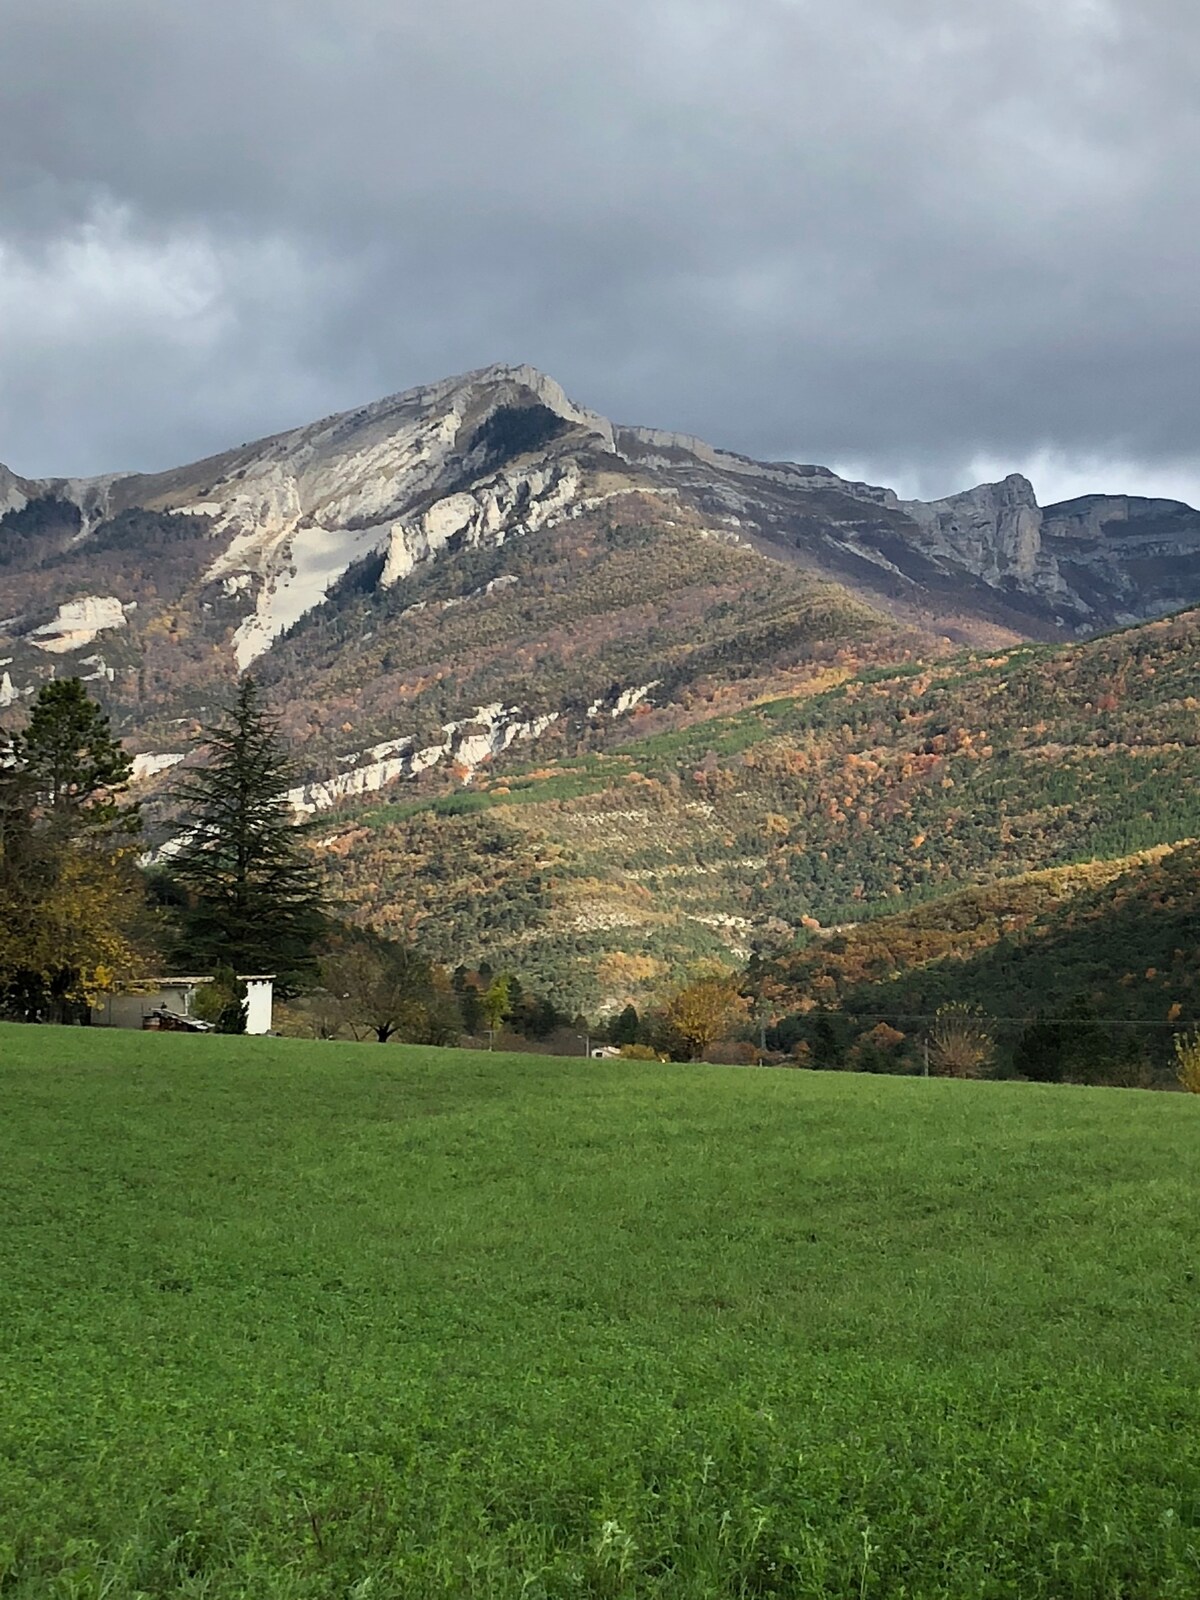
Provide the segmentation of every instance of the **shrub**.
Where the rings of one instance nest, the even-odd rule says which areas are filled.
[[[881,1020],[855,1041],[847,1057],[847,1063],[853,1070],[878,1073],[900,1073],[909,1070],[906,1055],[906,1034]]]
[[[230,966],[224,965],[216,967],[212,982],[198,989],[193,1002],[193,1010],[198,1019],[212,1023],[216,1032],[227,1034],[240,1034],[245,1032],[247,1011],[246,1000],[246,985],[238,979]]]
[[[749,1041],[734,1040],[720,1040],[707,1047],[704,1053],[704,1060],[711,1064],[738,1065],[743,1066],[756,1064],[758,1057],[757,1047]]]
[[[994,1047],[991,1033],[983,1014],[978,1008],[961,1003],[952,1003],[938,1009],[929,1037],[929,1059],[932,1070],[936,1075],[960,1078],[979,1077],[991,1061]]]
[[[1200,1094],[1200,1029],[1196,1029],[1189,1033],[1176,1035],[1174,1039],[1174,1051],[1176,1058],[1176,1075],[1183,1088],[1189,1092]]]

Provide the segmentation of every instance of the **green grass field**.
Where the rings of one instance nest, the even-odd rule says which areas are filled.
[[[5,1599],[390,1600],[401,1597],[804,1597],[813,1600],[1196,1600],[1200,1579],[1200,1101],[1183,1095],[527,1058],[417,1049],[0,1027],[0,1594]]]

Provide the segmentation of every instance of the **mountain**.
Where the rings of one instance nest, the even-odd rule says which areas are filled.
[[[76,671],[102,688],[122,729],[143,754],[164,763],[236,670],[250,667],[279,689],[317,804],[446,762],[470,768],[568,721],[571,739],[595,742],[636,704],[684,703],[732,680],[756,680],[858,645],[876,658],[1092,631],[1148,617],[1200,598],[1200,514],[1178,503],[1093,497],[1042,510],[1020,476],[933,503],[903,502],[890,490],[843,479],[823,467],[753,461],[681,435],[617,425],[569,400],[555,381],[528,367],[495,367],[415,390],[164,473],[30,481],[0,467],[1,703],[16,704],[52,672]]]
[[[1022,476],[924,504],[808,464],[756,462],[682,435],[611,424],[530,367],[496,367],[428,386],[161,474],[30,480],[0,469],[0,703],[16,719],[40,681],[70,671],[90,681],[134,753],[148,802],[239,671],[251,667],[269,692],[298,759],[296,805],[329,816],[322,843],[331,880],[365,921],[416,932],[438,957],[510,963],[576,1006],[642,1001],[697,960],[741,961],[753,942],[865,919],[968,887],[1200,835],[1196,613],[1180,609],[1200,601],[1200,513],[1176,502],[1095,495],[1042,509]]]

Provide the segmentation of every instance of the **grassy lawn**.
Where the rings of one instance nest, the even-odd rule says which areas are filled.
[[[4,1600],[123,1600],[180,1595],[211,1600],[782,1596],[830,1600],[1194,1600],[1200,1592],[1200,1101],[1183,1095],[554,1060],[419,1049],[12,1028],[0,1029],[0,1587]]]

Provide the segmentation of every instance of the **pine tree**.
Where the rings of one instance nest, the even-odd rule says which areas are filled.
[[[167,870],[185,891],[179,955],[187,966],[229,966],[241,973],[274,972],[280,993],[294,992],[314,975],[313,947],[324,926],[323,902],[317,872],[286,796],[294,776],[254,679],[246,677],[222,720],[203,732],[209,760],[184,778],[174,793],[182,805],[183,841]]]
[[[633,1045],[639,1042],[641,1023],[636,1007],[630,1002],[610,1024],[609,1035],[611,1042],[615,1045]]]
[[[133,831],[137,825],[136,807],[118,808],[117,796],[129,782],[132,766],[130,757],[112,733],[109,716],[89,695],[78,677],[47,682],[37,693],[26,729],[12,740],[14,756],[27,774],[43,810],[75,830],[85,827],[108,826],[120,817],[125,831]]]

